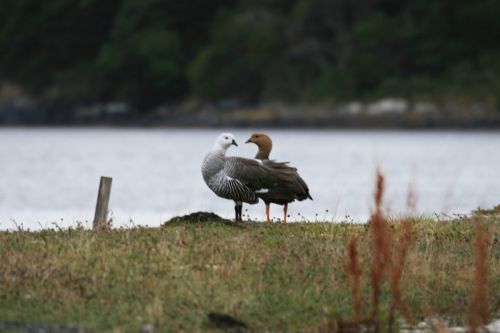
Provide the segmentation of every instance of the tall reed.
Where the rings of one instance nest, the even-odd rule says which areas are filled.
[[[372,318],[376,320],[379,316],[380,298],[381,286],[385,272],[387,271],[390,265],[391,255],[392,233],[383,213],[382,202],[385,186],[384,177],[381,172],[377,169],[376,180],[376,188],[374,196],[375,200],[375,207],[370,220],[370,227],[373,245],[373,257],[371,271],[372,301],[373,306],[372,313]]]
[[[476,228],[474,242],[474,274],[473,283],[472,302],[470,312],[470,332],[478,332],[479,326],[487,324],[489,320],[489,305],[487,293],[488,287],[488,251],[489,235],[486,226],[482,223],[478,223]]]
[[[392,301],[389,320],[391,326],[394,320],[395,312],[397,310],[404,316],[407,321],[411,321],[411,315],[402,298],[402,295],[400,287],[400,283],[406,260],[406,257],[412,242],[412,224],[411,219],[408,217],[402,221],[402,227],[401,234],[395,247],[391,277],[391,281],[390,281]]]

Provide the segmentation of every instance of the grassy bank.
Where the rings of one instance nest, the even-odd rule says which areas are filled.
[[[151,325],[162,331],[179,331],[192,332],[216,330],[206,317],[212,311],[229,314],[245,322],[252,330],[305,331],[316,329],[321,323],[352,319],[355,315],[346,264],[350,262],[346,246],[355,234],[358,265],[361,270],[360,293],[362,319],[372,315],[372,233],[367,225],[315,223],[299,223],[269,226],[261,223],[247,223],[240,229],[217,221],[201,223],[175,223],[159,228],[116,229],[98,234],[84,229],[0,232],[0,321],[72,323],[95,331],[136,332]],[[492,318],[500,317],[500,245],[500,215],[484,215],[447,222],[424,219],[411,219],[411,244],[408,248],[400,284],[402,300],[415,321],[432,315],[458,322],[467,322],[472,291],[474,234],[478,220],[484,220],[489,236],[488,294]],[[386,320],[391,303],[390,268],[381,286],[379,318]],[[392,220],[389,225],[395,240],[402,234],[404,223]]]

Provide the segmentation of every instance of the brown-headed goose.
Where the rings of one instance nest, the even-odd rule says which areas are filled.
[[[289,166],[284,166],[289,169],[292,180],[293,181],[285,186],[277,186],[270,189],[267,193],[263,193],[260,197],[265,202],[267,223],[270,223],[269,213],[270,203],[276,203],[274,204],[284,205],[284,223],[286,223],[288,204],[296,199],[300,201],[307,199],[312,199],[309,193],[309,190],[307,185],[297,172],[297,169]],[[269,158],[272,148],[272,141],[268,135],[264,133],[253,133],[246,143],[255,143],[258,147],[258,151],[255,158],[263,161],[264,164],[271,162]]]
[[[238,146],[232,134],[228,133],[221,133],[217,139],[212,149],[205,157],[202,163],[202,173],[204,181],[213,192],[220,197],[235,201],[235,217],[236,221],[242,221],[242,203],[245,202],[251,204],[257,203],[259,199],[263,195],[276,189],[288,189],[296,182],[295,177],[295,169],[287,166],[283,163],[279,163],[267,160],[249,159],[238,157],[226,157],[226,151],[232,145]]]

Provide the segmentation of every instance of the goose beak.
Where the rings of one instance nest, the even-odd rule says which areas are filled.
[[[234,139],[233,139],[231,144],[237,146],[238,146],[238,145]]]
[[[245,143],[251,143],[252,142],[250,137]]]

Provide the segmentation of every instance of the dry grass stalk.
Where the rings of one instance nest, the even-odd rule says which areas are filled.
[[[477,332],[479,327],[480,326],[488,323],[489,319],[489,305],[487,293],[488,285],[487,274],[488,276],[488,250],[489,236],[486,227],[482,224],[478,224],[476,229],[474,247],[474,275],[473,286],[472,303],[470,315],[470,332]]]
[[[414,183],[410,183],[408,192],[407,197],[407,207],[409,216],[414,216],[416,211],[417,199],[415,193],[415,185]]]
[[[412,221],[410,217],[414,215],[416,210],[416,198],[414,188],[414,184],[410,184],[410,185],[407,197],[408,217],[402,219],[401,226],[402,226],[401,233],[397,244],[394,249],[393,264],[390,283],[392,300],[389,317],[389,329],[390,333],[393,329],[395,318],[395,313],[397,309],[409,323],[411,321],[411,314],[402,298],[400,283],[403,271],[406,261],[407,254],[412,243],[412,238],[413,228]]]
[[[382,212],[382,201],[385,184],[384,183],[384,177],[378,169],[375,196],[375,210],[371,217],[370,226],[373,242],[373,250],[374,250],[371,274],[372,290],[372,296],[373,310],[372,314],[373,318],[378,318],[381,286],[384,274],[390,263],[390,254],[392,235],[390,228]]]
[[[402,234],[399,239],[395,250],[391,275],[391,287],[392,303],[390,313],[390,321],[394,321],[394,315],[396,309],[404,316],[407,321],[411,321],[411,315],[402,298],[400,283],[403,271],[406,261],[406,257],[409,249],[412,243],[412,223],[410,218],[405,218],[402,222]]]
[[[354,235],[350,240],[348,244],[348,249],[349,259],[345,266],[348,279],[351,285],[351,293],[354,306],[354,320],[357,321],[360,319],[361,305],[361,300],[360,287],[361,277],[362,271],[359,262],[357,250],[357,237]]]

